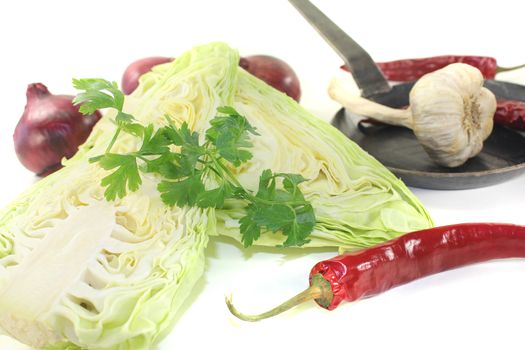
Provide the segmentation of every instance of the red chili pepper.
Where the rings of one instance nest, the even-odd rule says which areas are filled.
[[[503,125],[515,129],[525,131],[525,102],[509,100],[497,100],[497,108],[494,117],[494,122],[498,124]]]
[[[384,75],[387,80],[403,82],[416,80],[426,74],[442,68],[453,63],[465,63],[474,66],[480,70],[485,79],[493,79],[497,73],[503,72],[525,67],[525,65],[510,67],[499,67],[495,58],[483,56],[470,56],[449,55],[439,56],[423,58],[398,60],[387,62],[382,62],[376,63]],[[340,67],[349,71],[346,66]]]
[[[342,255],[317,263],[310,272],[310,287],[290,300],[267,312],[257,315],[246,315],[239,312],[233,305],[230,298],[226,300],[229,309],[235,316],[247,321],[255,321],[276,315],[305,301],[314,299],[319,305],[329,310],[335,309],[342,301],[353,301],[378,294],[400,285],[437,273],[466,265],[495,259],[525,257],[525,227],[511,224],[467,223],[433,228],[410,233],[371,248]]]

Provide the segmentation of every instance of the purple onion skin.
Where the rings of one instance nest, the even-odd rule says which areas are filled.
[[[27,102],[24,112],[15,129],[13,138],[16,153],[20,161],[26,168],[40,176],[45,176],[61,168],[61,159],[72,157],[77,151],[79,146],[87,139],[93,127],[102,116],[98,111],[91,115],[85,116],[79,112],[79,106],[74,106],[72,102],[74,96],[64,95],[54,95],[49,92],[46,86],[40,83],[29,84],[26,92]]]
[[[154,66],[165,63],[171,62],[174,58],[163,57],[159,57],[149,57],[137,60],[130,64],[126,69],[123,75],[121,85],[122,91],[127,95],[131,94],[138,86],[140,76],[150,71]]]
[[[296,74],[288,64],[282,60],[272,56],[264,55],[254,55],[252,56],[242,57],[240,60],[239,65],[253,75],[264,81],[276,89],[286,94],[298,102],[300,101],[301,93],[300,83]]]

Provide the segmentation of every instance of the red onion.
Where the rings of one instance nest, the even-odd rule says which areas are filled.
[[[127,95],[132,93],[138,86],[138,82],[141,75],[150,71],[152,67],[161,64],[169,62],[173,60],[173,58],[163,57],[148,57],[135,61],[128,66],[124,72],[121,84],[123,93]]]
[[[264,55],[255,55],[241,58],[239,64],[243,68],[253,75],[264,81],[278,90],[285,93],[296,101],[300,101],[301,92],[299,80],[292,68],[285,62],[275,57]]]
[[[73,96],[61,95],[54,95],[49,92],[46,86],[40,83],[35,83],[28,86],[26,94],[27,102],[24,112],[16,127],[14,134],[14,143],[16,153],[23,166],[41,176],[48,175],[61,167],[61,161],[64,157],[69,158],[75,154],[79,147],[88,137],[94,125],[101,117],[99,111],[86,117],[79,112],[79,106],[72,105]]]

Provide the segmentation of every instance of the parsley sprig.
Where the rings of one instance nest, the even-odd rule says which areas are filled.
[[[178,126],[166,115],[167,125],[156,129],[152,124],[144,126],[137,122],[133,116],[123,112],[124,96],[115,83],[100,79],[74,79],[75,88],[85,91],[77,95],[74,102],[81,105],[80,112],[91,115],[96,109],[113,108],[118,112],[115,118],[117,129],[104,154],[90,159],[112,173],[101,179],[101,185],[106,187],[105,196],[106,200],[114,200],[139,189],[142,182],[140,172],[158,174],[161,180],[157,188],[164,203],[171,206],[195,206],[203,208],[225,208],[229,199],[240,199],[246,201],[245,214],[240,220],[240,230],[243,244],[247,248],[265,232],[280,232],[286,237],[283,247],[304,245],[309,242],[308,236],[313,230],[316,220],[312,205],[305,198],[298,185],[307,180],[299,174],[274,173],[269,169],[264,170],[260,176],[258,190],[253,192],[243,187],[234,174],[232,168],[238,167],[252,158],[250,135],[258,136],[256,129],[232,107],[217,107],[218,115],[211,120],[202,143],[197,132],[191,131],[186,122]],[[126,132],[142,139],[142,145],[137,151],[126,154],[111,153],[112,148],[121,132]]]

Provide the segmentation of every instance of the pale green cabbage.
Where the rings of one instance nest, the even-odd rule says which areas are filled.
[[[231,199],[223,210],[169,207],[163,204],[156,189],[159,177],[144,174],[142,188],[120,200],[106,202],[99,180],[108,173],[87,159],[103,153],[115,131],[111,113],[107,113],[74,158],[65,162],[65,168],[37,183],[0,213],[0,328],[17,339],[36,348],[55,349],[137,350],[149,349],[172,328],[178,310],[204,271],[204,251],[210,235],[225,235],[240,240],[237,218],[242,216],[244,203]],[[177,123],[186,122],[202,136],[219,106],[231,105],[248,118],[262,136],[252,136],[254,158],[235,171],[243,185],[255,190],[261,170],[269,168],[276,172],[299,173],[309,179],[301,188],[313,205],[318,222],[307,246],[329,246],[342,249],[351,249],[372,245],[405,232],[433,226],[430,217],[415,196],[382,165],[328,124],[314,117],[285,95],[273,89],[238,67],[239,54],[221,42],[195,47],[171,63],[158,66],[142,77],[139,89],[126,99],[125,112],[132,114],[143,124],[164,125],[166,113]],[[121,135],[111,152],[125,153],[137,150],[141,141],[130,135]],[[275,246],[283,242],[281,235],[266,233],[255,244]]]

